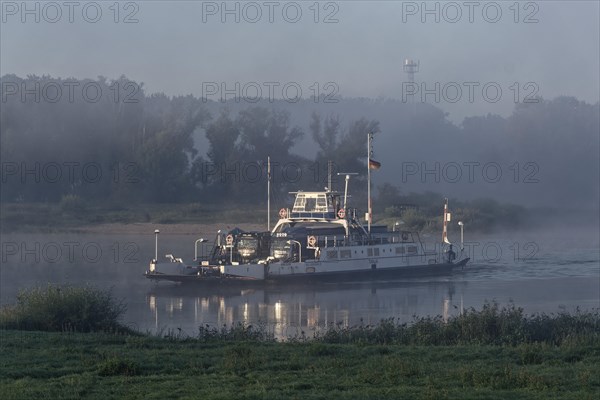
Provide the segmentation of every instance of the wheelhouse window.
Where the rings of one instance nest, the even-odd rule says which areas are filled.
[[[296,195],[296,197],[292,212],[296,213],[309,212],[314,212],[323,213],[328,212],[327,198],[325,193],[300,193]]]

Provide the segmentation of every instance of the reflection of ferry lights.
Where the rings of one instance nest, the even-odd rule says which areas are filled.
[[[219,311],[217,321],[219,325],[224,325],[229,326],[233,325],[234,321],[234,317],[233,308],[231,307],[226,307],[221,311]]]
[[[247,301],[244,305],[243,316],[243,318],[245,322],[249,322],[250,318],[249,317],[249,307]]]
[[[209,308],[209,306],[210,302],[208,298],[202,298],[201,301],[201,309],[203,313],[206,312],[208,312]]]
[[[448,320],[449,314],[449,310],[450,300],[447,298],[443,300],[442,311],[442,315],[443,321],[445,324]]]
[[[183,309],[183,298],[179,297],[180,298],[175,298],[170,301],[166,306],[166,310],[170,316],[172,316],[175,310],[180,311]]]
[[[274,334],[278,337],[282,338],[287,336],[288,321],[287,314],[288,309],[286,304],[281,302],[282,301],[277,301],[273,306],[273,314],[275,319],[274,324]]]
[[[199,312],[199,310],[202,310],[202,300],[204,299],[199,298],[195,298],[194,301],[194,309],[195,313],[194,317],[194,321],[196,325],[203,322],[204,318],[204,314],[203,312]]]
[[[319,324],[320,311],[320,307],[316,306],[314,308],[310,308],[306,310],[307,316],[307,326],[312,328],[318,326]]]
[[[148,300],[149,306],[151,311],[156,311],[156,296],[152,295],[151,294],[148,298]]]
[[[219,314],[224,314],[225,312],[226,304],[225,306],[225,301],[224,297],[221,297],[219,300]]]

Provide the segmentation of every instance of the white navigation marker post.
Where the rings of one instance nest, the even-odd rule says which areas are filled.
[[[154,232],[155,236],[155,262],[158,262],[158,234],[161,232],[157,229],[156,228]]]
[[[459,221],[458,224],[460,226],[461,234],[461,251],[464,250],[464,223],[461,221]]]
[[[443,244],[450,244],[452,243],[448,240],[447,229],[447,223],[451,221],[451,214],[448,210],[448,200],[446,197],[445,200],[444,204],[443,221],[442,243]]]

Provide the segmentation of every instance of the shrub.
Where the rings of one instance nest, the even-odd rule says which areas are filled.
[[[20,291],[15,305],[3,307],[0,311],[0,328],[7,329],[89,332],[93,331],[114,332],[125,332],[130,330],[119,323],[119,319],[126,310],[126,306],[121,302],[115,301],[109,291],[88,287],[82,287],[49,285],[45,287],[36,287]]]
[[[522,308],[511,305],[500,308],[497,303],[485,303],[482,310],[468,309],[461,315],[450,317],[446,322],[440,317],[416,317],[411,324],[401,324],[393,319],[386,319],[375,325],[362,325],[351,327],[345,327],[331,324],[326,331],[316,333],[314,339],[326,343],[354,343],[432,345],[481,344],[492,345],[510,345],[514,346],[529,343],[544,343],[550,345],[596,342],[600,339],[600,314],[597,310],[592,312],[582,312],[578,310],[573,314],[536,314],[529,316],[525,315]],[[537,361],[524,356],[527,363]]]

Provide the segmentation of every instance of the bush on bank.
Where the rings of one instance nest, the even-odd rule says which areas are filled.
[[[578,309],[572,314],[567,313],[526,315],[523,309],[512,304],[502,308],[496,303],[485,303],[482,310],[468,309],[460,315],[451,316],[445,322],[441,316],[433,317],[415,317],[413,323],[398,323],[393,318],[385,319],[374,325],[361,325],[347,328],[336,325],[330,326],[325,332],[316,334],[314,339],[327,343],[355,343],[421,345],[453,345],[474,344],[497,345],[517,345],[527,343],[546,343],[552,345],[561,345],[567,342],[587,342],[600,340],[600,311],[583,312]]]
[[[16,304],[3,307],[0,311],[0,328],[5,329],[51,331],[86,332],[129,332],[128,328],[124,327],[119,320],[127,308],[123,303],[114,299],[109,291],[99,289],[89,286],[84,287],[50,285],[43,287],[37,287],[21,290],[17,296]]]

